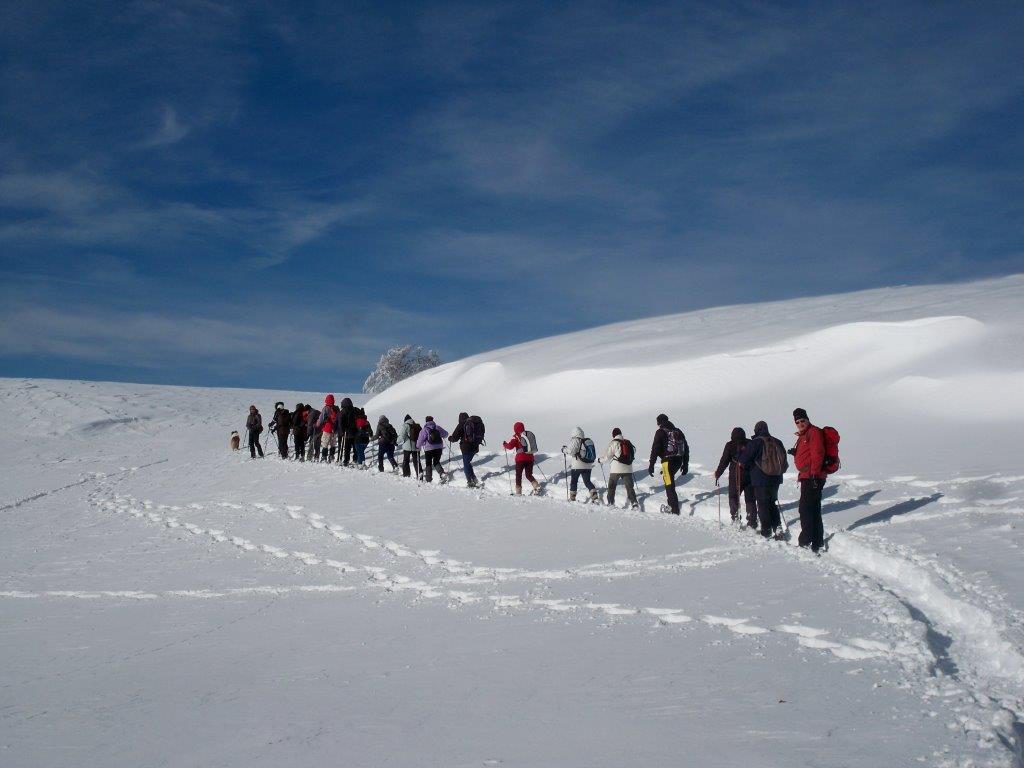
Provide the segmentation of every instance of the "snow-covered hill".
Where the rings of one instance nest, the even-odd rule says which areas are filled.
[[[241,428],[250,401],[268,413],[274,400],[320,402],[322,394],[0,379],[0,535],[3,677],[0,689],[0,764],[16,766],[258,765],[442,766],[773,766],[1020,765],[1024,697],[1024,569],[1021,558],[1024,476],[1013,453],[1024,418],[1020,402],[1024,277],[969,285],[900,289],[710,311],[623,324],[527,344],[451,364],[404,382],[366,404],[371,417],[433,414],[449,428],[459,410],[477,411],[488,421],[489,445],[477,462],[484,489],[427,486],[395,476],[230,453],[228,430]],[[832,547],[821,557],[718,523],[719,493],[710,474],[732,426],[764,418],[785,441],[795,405],[842,429],[844,469],[829,485],[823,511]],[[645,450],[660,410],[685,427],[692,446],[691,474],[679,481],[683,517],[657,514],[663,492],[637,467],[643,511],[567,503],[559,448],[577,423],[603,443],[617,424]],[[541,440],[547,497],[510,499],[500,440],[516,418],[525,419]],[[793,525],[795,484],[787,477],[781,502]]]

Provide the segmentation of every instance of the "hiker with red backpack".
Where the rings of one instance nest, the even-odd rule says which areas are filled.
[[[325,398],[325,403],[317,423],[317,428],[320,433],[321,461],[333,462],[338,445],[337,424],[337,411],[333,394],[328,394]]]
[[[749,442],[743,427],[736,427],[732,430],[730,440],[725,444],[719,464],[714,474],[716,487],[721,477],[728,469],[728,495],[731,520],[737,521],[739,514],[740,496],[743,495],[747,527],[753,528],[757,527],[757,508],[750,475],[739,462],[739,457],[747,447]]]
[[[472,459],[479,451],[480,446],[484,441],[485,428],[482,419],[475,415],[471,416],[465,412],[460,412],[457,426],[448,438],[450,443],[458,441],[462,456],[463,468],[467,483],[467,487],[474,488],[479,485],[472,464]]]
[[[562,454],[572,461],[570,472],[569,501],[576,501],[578,482],[582,477],[584,485],[590,492],[589,503],[597,503],[599,499],[599,494],[591,479],[592,470],[597,457],[596,448],[592,440],[586,437],[582,429],[578,426],[573,429],[569,445],[562,447]]]
[[[675,474],[681,470],[684,475],[688,473],[689,448],[684,433],[673,425],[666,414],[660,414],[655,418],[658,427],[653,439],[648,471],[649,476],[653,477],[655,462],[660,459],[662,480],[665,486],[668,505],[661,510],[676,515],[680,514],[679,500],[675,488]]]
[[[533,487],[532,495],[540,494],[541,489],[540,483],[533,477],[534,455],[537,449],[537,442],[534,433],[525,429],[523,422],[515,422],[513,429],[514,435],[510,440],[502,442],[506,451],[515,449],[515,495],[522,495],[522,478],[524,474]]]
[[[793,413],[796,428],[797,442],[789,452],[794,455],[800,488],[799,510],[801,526],[798,542],[800,547],[809,547],[816,555],[822,545],[824,536],[821,509],[822,492],[827,475],[825,438],[822,429],[810,423],[806,410],[798,407]]]
[[[432,416],[427,416],[421,429],[416,442],[416,447],[424,449],[425,467],[425,482],[431,483],[433,469],[437,470],[440,484],[447,483],[448,477],[442,466],[441,459],[444,448],[444,440],[449,434],[447,430],[436,424]]]
[[[756,501],[757,513],[760,520],[760,534],[766,538],[773,536],[777,539],[782,539],[784,535],[781,526],[781,514],[778,504],[778,489],[789,466],[785,448],[781,441],[770,434],[765,420],[755,423],[754,436],[738,459],[744,473],[750,476]]]
[[[354,461],[358,469],[365,469],[365,455],[366,449],[373,437],[373,430],[366,416],[364,408],[355,408],[355,423],[354,450],[355,456]]]
[[[636,453],[634,445],[622,435],[622,430],[617,427],[612,430],[612,439],[609,444],[603,458],[610,463],[609,468],[607,498],[607,505],[614,505],[616,488],[619,481],[624,484],[631,509],[639,509],[632,471],[632,464],[635,459]]]

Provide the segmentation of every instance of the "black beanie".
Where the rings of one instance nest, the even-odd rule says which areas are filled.
[[[404,417],[403,421],[409,421],[412,417],[408,414],[407,413]]]
[[[802,408],[796,408],[793,413],[794,421],[801,419],[808,419],[808,416],[806,410]]]
[[[612,437],[618,437],[622,435],[622,432],[620,428],[617,427],[612,429]]]
[[[659,426],[663,426],[669,420],[666,414],[659,414],[656,418],[656,422]]]

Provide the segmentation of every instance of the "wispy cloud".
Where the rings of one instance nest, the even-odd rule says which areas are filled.
[[[160,125],[152,135],[141,143],[140,147],[147,148],[158,147],[177,143],[186,137],[190,131],[189,126],[180,123],[176,110],[167,104],[161,108]]]

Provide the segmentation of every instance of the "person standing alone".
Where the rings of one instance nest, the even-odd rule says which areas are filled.
[[[810,547],[813,552],[817,554],[822,545],[824,535],[821,509],[822,491],[824,487],[826,475],[824,468],[826,454],[824,436],[821,429],[810,422],[806,410],[798,407],[793,413],[796,428],[797,444],[789,451],[794,457],[800,485],[799,511],[801,523],[801,529],[798,540],[800,547]]]

